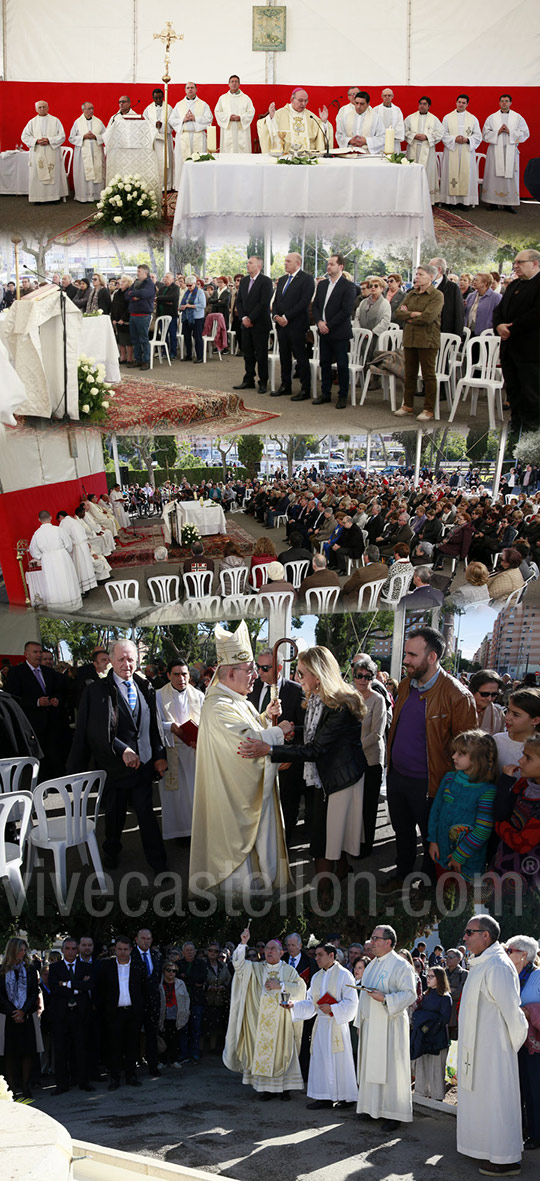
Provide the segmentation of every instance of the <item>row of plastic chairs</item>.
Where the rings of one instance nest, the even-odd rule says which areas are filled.
[[[54,867],[55,889],[58,905],[65,908],[67,901],[67,850],[76,847],[83,865],[88,865],[90,856],[101,893],[108,890],[97,842],[96,830],[100,804],[106,776],[105,771],[91,771],[37,783],[40,761],[30,758],[13,759],[0,759],[0,878],[8,881],[18,909],[24,904],[27,886],[39,857],[52,852]],[[22,874],[25,856],[28,860],[24,879]]]

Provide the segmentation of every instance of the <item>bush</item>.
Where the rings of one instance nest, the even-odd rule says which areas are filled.
[[[179,468],[169,471],[169,479],[178,485],[185,476],[190,484],[198,484],[204,479],[211,482],[218,482],[223,481],[223,472],[221,467],[201,467],[194,468]],[[128,483],[145,485],[148,479],[148,474],[146,470],[129,468],[128,475]],[[167,472],[161,468],[155,468],[154,474],[156,488],[161,486],[167,481]],[[106,475],[109,492],[116,482],[116,476],[114,471],[107,471]],[[233,468],[234,475],[245,479],[248,473],[244,467]]]

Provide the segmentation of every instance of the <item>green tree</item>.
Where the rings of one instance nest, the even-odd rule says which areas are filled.
[[[169,479],[169,471],[174,468],[178,460],[178,446],[174,435],[167,435],[163,436],[155,436],[153,440],[152,456],[166,472],[166,478]]]
[[[341,614],[319,616],[315,630],[316,642],[330,649],[336,657],[345,676],[348,664],[352,655],[357,651],[370,652],[376,637],[392,636],[394,623],[394,613],[390,611],[378,611],[360,614],[345,612]]]
[[[242,435],[237,437],[238,457],[239,461],[247,470],[251,477],[256,475],[263,452],[264,447],[263,440],[260,435]]]
[[[174,273],[201,273],[204,263],[205,246],[204,237],[188,237],[176,240],[171,248],[170,265]]]
[[[214,276],[224,275],[233,276],[237,273],[246,274],[247,254],[245,248],[234,246],[229,244],[221,247],[208,253],[206,261],[207,273]]]
[[[514,453],[516,460],[526,464],[540,464],[540,432],[523,434],[515,446]]]

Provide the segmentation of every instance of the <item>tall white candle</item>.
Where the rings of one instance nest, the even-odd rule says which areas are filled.
[[[384,151],[385,154],[391,154],[394,152],[395,136],[394,130],[392,127],[388,127],[385,132]]]
[[[217,148],[216,133],[217,129],[213,125],[207,128],[207,151],[211,152],[215,152]]]

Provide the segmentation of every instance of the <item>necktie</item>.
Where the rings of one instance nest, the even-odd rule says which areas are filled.
[[[147,967],[149,976],[151,976],[152,975],[153,967],[151,958],[150,953],[148,950],[145,954]]]
[[[46,687],[43,675],[40,668],[38,666],[37,668],[33,668],[33,672],[45,696],[47,693]]]
[[[260,710],[258,711],[262,714],[266,708],[269,703],[271,694],[270,691],[270,686],[266,685],[265,687],[260,705]]]
[[[251,278],[248,287],[248,293],[250,292],[253,285],[254,280],[255,279]]]
[[[127,679],[125,682],[127,693],[128,703],[133,714],[136,707],[137,701],[137,694],[136,689],[134,683],[132,679]]]
[[[290,275],[287,278],[285,283],[283,287],[283,291],[282,294],[284,294],[291,282],[292,278]]]

